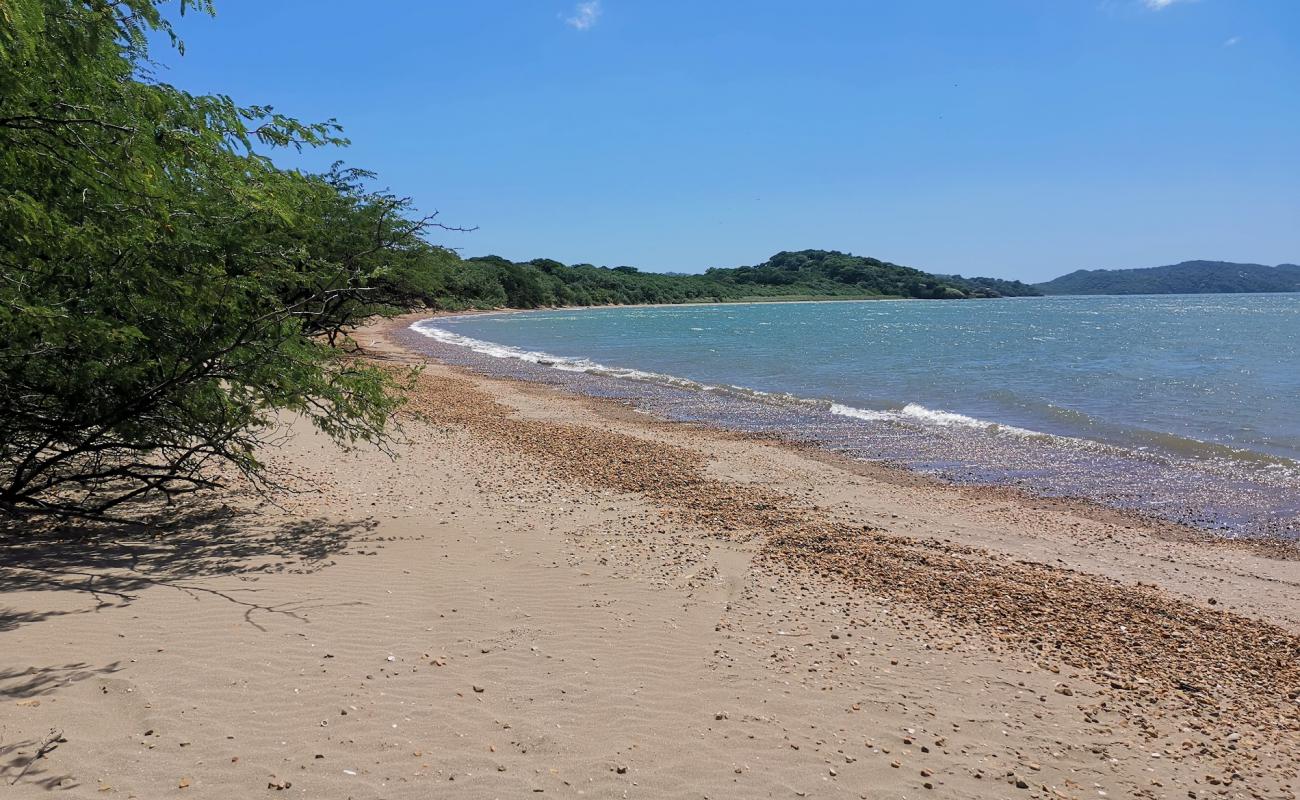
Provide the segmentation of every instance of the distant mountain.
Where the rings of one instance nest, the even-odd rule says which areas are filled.
[[[1106,295],[1300,292],[1300,265],[1293,264],[1267,265],[1213,261],[1186,261],[1178,264],[1151,268],[1079,270],[1043,283],[1035,284],[1035,288],[1048,295]]]

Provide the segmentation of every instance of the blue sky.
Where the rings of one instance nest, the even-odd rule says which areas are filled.
[[[194,91],[221,92],[306,119],[338,118],[354,144],[344,152],[311,154],[300,163],[314,169],[338,158],[379,172],[383,184],[450,222],[480,229],[438,239],[462,252],[683,271],[757,263],[781,249],[841,249],[935,271],[1041,280],[1078,268],[1150,266],[1197,258],[1263,262],[1300,261],[1300,3],[1295,0],[842,0],[713,2],[666,0],[479,0],[467,3],[218,0],[216,19],[188,14],[178,26],[188,48],[183,59],[158,48],[163,79]]]

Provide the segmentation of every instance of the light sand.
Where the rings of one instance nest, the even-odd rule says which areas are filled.
[[[164,535],[115,531],[99,541],[6,541],[0,551],[0,795],[19,797],[574,797],[1295,797],[1300,570],[1284,551],[1221,545],[1077,504],[1030,501],[1005,492],[947,488],[785,446],[655,421],[616,406],[430,366],[420,381],[397,462],[370,450],[345,455],[303,426],[272,459],[302,493],[282,493],[274,506],[242,497],[213,498]],[[358,338],[388,361],[409,361],[377,325]],[[32,760],[53,729],[66,740]]]

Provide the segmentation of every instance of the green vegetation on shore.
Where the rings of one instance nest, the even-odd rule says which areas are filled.
[[[276,149],[343,144],[334,122],[302,123],[262,106],[240,106],[224,95],[197,96],[151,79],[148,42],[178,40],[155,0],[4,0],[0,5],[0,423],[0,513],[108,517],[126,501],[175,495],[217,483],[217,467],[265,479],[259,452],[283,411],[301,414],[341,442],[382,442],[398,397],[388,377],[326,344],[347,327],[394,301],[374,289],[381,275],[433,250],[420,236],[434,221],[407,217],[401,200],[360,189],[364,174],[338,168],[322,176],[278,168],[265,154]],[[187,0],[181,11],[211,12],[208,0]]]
[[[1300,265],[1286,264],[1271,266],[1255,264],[1212,261],[1186,261],[1178,264],[1151,268],[1079,270],[1047,282],[1036,284],[1035,288],[1048,295],[1106,295],[1300,292]]]
[[[640,271],[630,266],[607,268],[589,264],[567,265],[546,258],[517,263],[497,256],[461,259],[449,251],[430,253],[426,261],[413,263],[409,269],[384,276],[386,292],[434,308],[448,309],[504,307],[531,308],[554,306],[745,301],[772,299],[833,299],[902,298],[955,299],[1035,294],[1032,288],[1022,283],[983,278],[967,279],[960,276],[940,276],[880,260],[833,251],[807,250],[778,253],[759,265],[710,269],[702,274],[666,274]]]

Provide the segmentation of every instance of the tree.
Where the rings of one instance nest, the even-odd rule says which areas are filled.
[[[345,167],[337,161],[326,175],[312,177],[319,183],[312,197],[315,202],[299,209],[305,225],[312,226],[306,237],[310,260],[316,265],[314,282],[298,286],[290,300],[308,302],[312,313],[301,316],[306,335],[323,335],[331,346],[336,344],[346,329],[367,316],[398,312],[423,304],[443,286],[437,273],[447,264],[450,251],[429,243],[424,237],[429,230],[468,231],[473,229],[447,226],[436,222],[437,213],[414,217],[410,198],[400,198],[385,190],[368,190],[365,183],[376,176],[369,171]]]
[[[214,466],[232,466],[258,482],[267,477],[257,454],[283,411],[300,413],[341,442],[382,441],[398,396],[386,375],[321,342],[382,304],[369,300],[370,280],[383,269],[378,252],[403,260],[430,220],[395,220],[407,206],[393,198],[361,196],[338,181],[357,176],[310,176],[276,167],[263,150],[345,144],[334,121],[309,125],[277,114],[268,106],[239,106],[225,96],[196,96],[151,79],[146,44],[150,32],[161,32],[183,50],[157,0],[4,0],[0,5],[0,512],[108,517],[126,502],[150,496],[167,497],[215,484]],[[180,11],[211,12],[208,0],[181,0]]]

